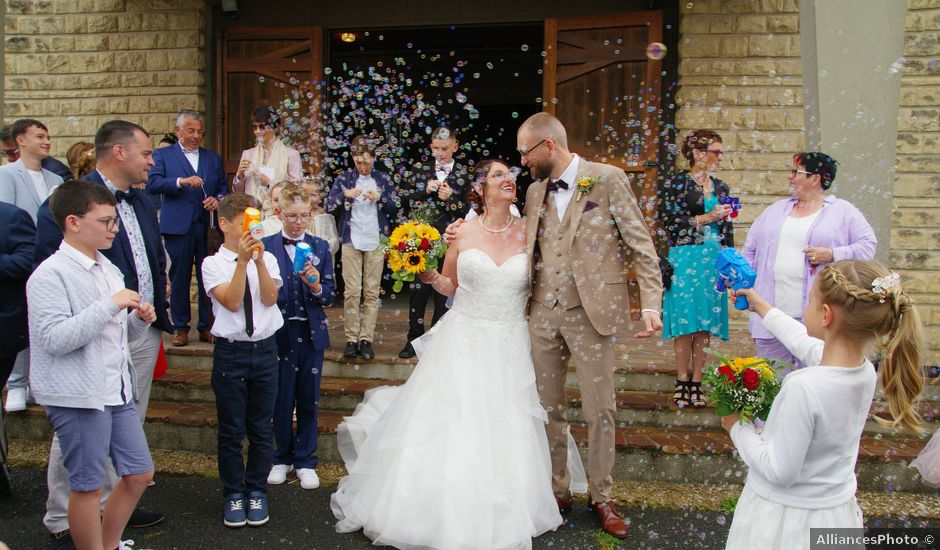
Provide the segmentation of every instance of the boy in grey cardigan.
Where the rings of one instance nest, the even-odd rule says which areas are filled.
[[[141,332],[157,318],[152,304],[141,301],[137,293],[125,288],[121,272],[98,251],[112,246],[120,221],[116,213],[114,195],[105,187],[76,180],[59,186],[49,200],[49,208],[65,236],[59,250],[38,267],[26,284],[32,357],[30,388],[37,402],[44,406],[61,444],[70,490],[68,516],[72,538],[78,548],[118,548],[127,520],[153,476],[153,465],[134,401],[134,372],[128,348],[128,331]],[[109,455],[121,480],[113,487],[103,519],[99,515],[99,502],[106,479],[106,466]]]

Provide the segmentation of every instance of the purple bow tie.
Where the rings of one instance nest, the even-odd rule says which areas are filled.
[[[569,184],[561,179],[554,181],[548,181],[547,188],[548,192],[557,192],[560,190],[568,190]]]

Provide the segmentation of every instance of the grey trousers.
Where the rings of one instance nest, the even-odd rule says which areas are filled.
[[[16,360],[12,371],[7,382],[8,389],[24,389],[28,388],[29,370],[29,347],[20,351],[17,355]]]
[[[47,529],[53,534],[69,529],[67,515],[70,490],[68,483],[68,474],[64,464],[58,437],[54,435],[50,449],[49,463],[47,471],[48,496],[46,506],[46,512],[43,521]],[[145,419],[152,383],[153,374],[160,346],[161,332],[150,326],[144,334],[129,343],[131,359],[137,374],[135,385],[137,396],[137,406],[141,421]],[[119,479],[110,460],[107,466],[107,479],[101,499],[101,510],[103,510],[111,490]]]

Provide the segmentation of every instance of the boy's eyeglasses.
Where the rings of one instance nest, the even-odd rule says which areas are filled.
[[[789,174],[793,177],[794,177],[799,173],[809,176],[810,175],[815,175],[815,174],[808,172],[804,170],[795,169],[791,169]]]
[[[108,231],[115,231],[119,229],[120,225],[120,217],[114,217],[112,218],[106,218],[96,219],[97,222],[104,224]],[[78,218],[85,218],[85,215],[82,215]]]
[[[17,155],[19,151],[17,150],[19,149],[15,149],[11,150],[0,150],[0,155],[11,159]]]
[[[294,223],[301,222],[308,222],[311,218],[311,214],[286,214],[285,219],[289,222]]]

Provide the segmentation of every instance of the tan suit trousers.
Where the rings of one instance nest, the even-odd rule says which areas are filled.
[[[529,327],[533,359],[541,402],[548,415],[547,431],[553,471],[553,491],[557,497],[568,494],[570,478],[567,468],[567,436],[569,429],[565,391],[568,358],[573,357],[581,395],[583,415],[588,424],[588,471],[590,496],[593,501],[601,503],[609,500],[613,482],[612,473],[615,457],[615,416],[614,363],[615,345],[611,336],[602,336],[594,329],[581,306],[564,311],[557,303],[552,309],[533,301],[530,307]]]
[[[370,252],[363,252],[348,244],[342,244],[342,273],[345,286],[344,305],[344,326],[347,342],[357,342],[363,339],[373,343],[378,310],[380,305],[380,287],[384,262],[384,251],[381,246]]]

